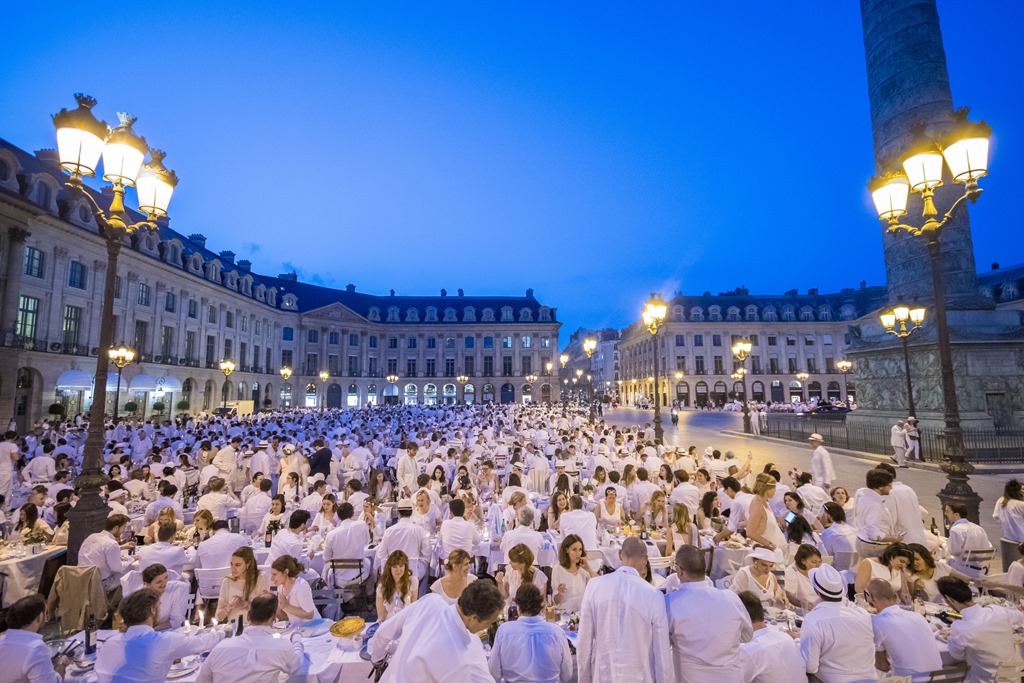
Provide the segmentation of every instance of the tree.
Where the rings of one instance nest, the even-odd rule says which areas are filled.
[[[49,406],[48,410],[48,414],[52,415],[59,418],[59,421],[63,421],[64,417],[66,413],[66,409],[64,405],[60,403],[54,403]]]
[[[123,406],[123,410],[134,415],[138,409],[138,404],[134,401],[129,401]]]
[[[155,401],[152,407],[154,411],[161,415],[165,409],[165,404],[161,401]]]
[[[185,400],[180,400],[176,405],[176,409],[180,411],[187,411],[190,409],[190,405],[189,401]]]

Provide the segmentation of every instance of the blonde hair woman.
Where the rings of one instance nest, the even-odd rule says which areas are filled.
[[[467,585],[478,578],[470,572],[471,557],[466,551],[459,549],[451,551],[445,564],[446,574],[431,585],[431,592],[441,596],[448,604],[455,604]]]
[[[788,553],[788,544],[775,517],[770,508],[769,502],[775,493],[777,482],[770,474],[761,473],[757,475],[753,489],[754,499],[750,501],[746,531],[748,538],[772,551],[781,550]]]
[[[686,505],[680,504],[674,504],[672,510],[672,524],[667,527],[667,542],[665,555],[671,557],[678,546],[685,545],[692,545],[699,548],[701,547],[699,532],[697,526],[693,521]]]
[[[144,543],[148,545],[157,542],[157,531],[162,524],[174,525],[178,532],[182,531],[184,527],[183,521],[176,518],[173,507],[164,507],[159,511],[157,520],[154,523],[147,526],[144,535]]]
[[[509,563],[506,572],[499,571],[495,573],[494,577],[500,592],[507,602],[511,602],[520,586],[529,583],[536,585],[543,596],[546,592],[547,586],[547,578],[545,574],[533,566],[535,559],[532,551],[524,544],[517,544],[508,551]]]

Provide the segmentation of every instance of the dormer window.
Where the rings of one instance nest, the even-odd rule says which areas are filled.
[[[282,308],[293,310],[297,309],[297,298],[294,294],[288,293],[290,294],[285,294],[282,298]]]
[[[388,308],[387,322],[400,322],[400,308],[393,306]]]
[[[520,310],[519,322],[532,322],[532,311],[528,308],[524,308]]]
[[[751,305],[746,307],[746,320],[749,322],[756,322],[758,319],[758,312],[756,306]]]
[[[495,322],[495,317],[494,310],[490,308],[484,308],[482,314],[482,322]]]
[[[739,309],[736,307],[730,307],[727,311],[727,320],[733,322],[737,322],[741,320],[740,315]]]
[[[801,321],[810,322],[814,321],[814,313],[812,307],[806,306],[801,308],[800,315]]]
[[[408,308],[406,314],[406,322],[419,322],[419,313],[418,309],[414,308]]]
[[[375,322],[380,320],[380,312],[379,308],[375,307],[370,307],[368,314],[368,319]]]
[[[425,314],[425,322],[438,322],[437,314],[438,312],[436,307],[431,306],[426,309]]]
[[[690,314],[690,320],[693,322],[704,322],[704,315],[702,307],[692,307]]]
[[[512,307],[508,306],[501,307],[501,322],[513,322],[513,311]]]
[[[444,314],[444,322],[457,322],[457,317],[456,310],[450,307],[445,309]]]
[[[471,306],[464,307],[463,316],[463,322],[476,322],[476,313],[475,308]]]

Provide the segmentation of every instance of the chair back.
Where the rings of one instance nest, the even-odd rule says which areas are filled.
[[[341,614],[340,605],[346,601],[347,597],[342,589],[328,587],[312,591],[313,599],[314,604],[320,615],[329,618],[340,618]]]
[[[122,595],[127,596],[141,588],[143,585],[142,572],[137,570],[132,570],[127,572],[122,576],[120,581],[122,590]]]
[[[962,683],[966,678],[969,672],[969,666],[965,663],[959,663],[929,673],[917,674],[910,677],[912,683]]]
[[[352,586],[362,584],[367,578],[365,571],[365,566],[362,558],[336,558],[329,561],[329,566],[334,588],[340,588],[344,586]],[[350,578],[339,580],[339,573]]]
[[[964,550],[961,556],[963,562],[969,565],[979,566],[987,568],[993,559],[995,552],[994,548],[979,550]]]
[[[1002,663],[998,666],[996,674],[996,681],[1012,681],[1016,683],[1020,681],[1024,675],[1024,662],[1018,661],[1019,662]]]
[[[237,516],[239,523],[241,533],[250,535],[259,529],[265,515],[258,513],[240,511]]]
[[[194,572],[198,587],[197,590],[197,595],[200,600],[205,601],[218,599],[223,579],[230,575],[230,567],[224,567],[220,568],[196,568]]]
[[[604,565],[605,558],[601,550],[597,549],[586,549],[584,553],[584,558],[594,573],[598,572]]]
[[[855,551],[836,551],[833,556],[832,566],[840,572],[845,571],[854,570],[859,561],[859,554]]]

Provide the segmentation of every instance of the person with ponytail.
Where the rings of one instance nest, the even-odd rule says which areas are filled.
[[[295,558],[289,555],[283,555],[274,560],[271,566],[271,583],[279,588],[277,592],[279,603],[278,612],[281,619],[286,619],[291,623],[303,622],[312,619],[317,614],[310,585],[299,575],[304,570],[304,566]]]

